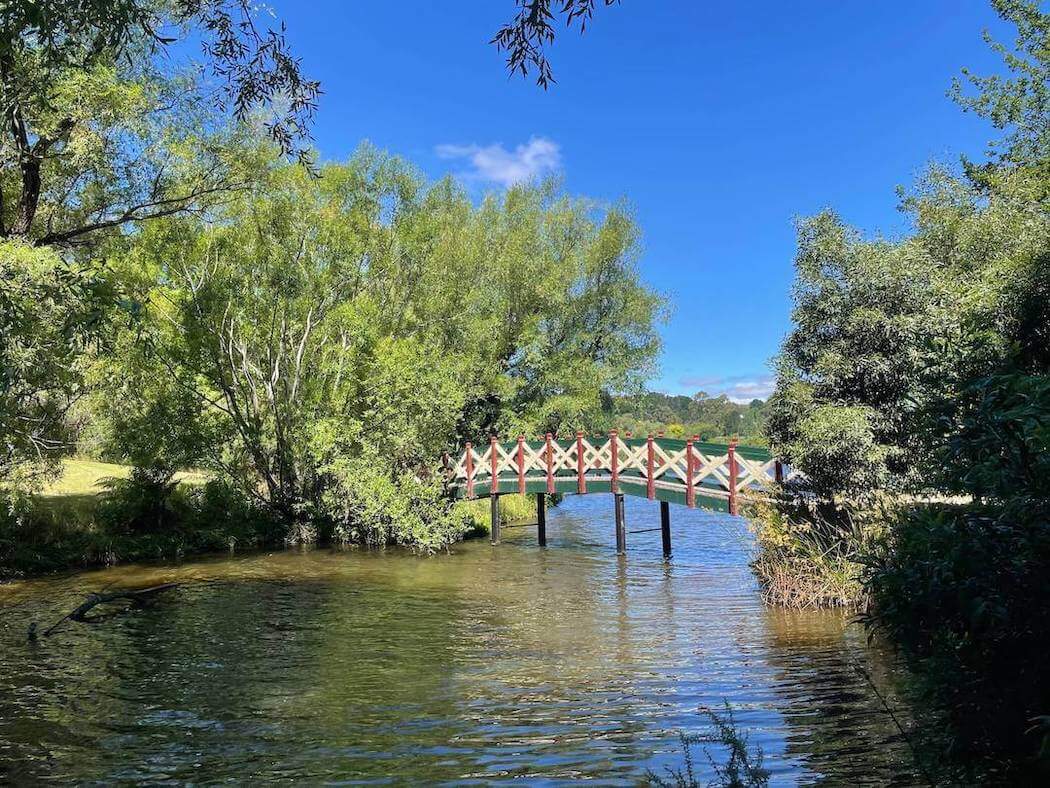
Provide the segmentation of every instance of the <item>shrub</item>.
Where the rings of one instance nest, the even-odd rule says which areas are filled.
[[[112,478],[102,481],[106,491],[101,495],[98,510],[99,519],[114,532],[141,533],[163,533],[171,530],[178,516],[172,498],[178,484],[174,477],[174,471],[166,467],[152,466],[148,467],[134,467],[127,478]]]
[[[1044,768],[1050,767],[1048,729],[1038,718],[1050,712],[1050,672],[1046,668],[1050,629],[1050,586],[1046,575],[1050,562],[1050,504],[1029,500],[1002,507],[932,505],[899,514],[871,561],[864,581],[874,604],[866,619],[870,627],[887,632],[920,670],[924,688],[947,709],[954,731],[953,747],[960,754],[1036,757],[1040,753]]]
[[[0,580],[78,567],[109,565],[125,561],[177,559],[187,554],[278,544],[286,527],[230,483],[213,479],[202,485],[173,485],[163,473],[135,470],[127,480],[110,480],[107,493],[26,498],[0,497]]]
[[[461,538],[469,529],[467,518],[444,497],[442,485],[438,478],[423,479],[409,472],[392,475],[380,463],[343,459],[329,464],[326,469],[331,479],[330,485],[321,496],[321,504],[325,518],[331,523],[331,537],[334,541],[363,543],[374,546],[392,544],[412,546],[424,552],[436,552]]]

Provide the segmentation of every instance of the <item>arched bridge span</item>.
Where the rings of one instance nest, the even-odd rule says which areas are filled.
[[[761,496],[769,488],[794,474],[764,449],[727,444],[711,444],[694,439],[680,440],[657,436],[637,437],[612,431],[607,436],[589,437],[580,431],[573,438],[561,438],[548,434],[544,438],[530,440],[521,435],[514,441],[502,442],[493,436],[487,445],[476,447],[468,442],[455,458],[446,457],[446,475],[449,488],[457,498],[493,498],[493,541],[500,540],[496,498],[503,493],[536,494],[541,544],[545,543],[543,497],[548,494],[581,494],[604,492],[616,495],[617,545],[620,552],[625,548],[622,495],[636,495],[661,502],[665,553],[669,553],[669,513],[667,505],[673,503],[737,514],[741,498]]]

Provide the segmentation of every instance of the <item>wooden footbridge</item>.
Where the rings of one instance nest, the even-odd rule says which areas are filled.
[[[547,494],[613,493],[618,554],[626,551],[626,528],[623,500],[624,495],[642,496],[661,503],[661,529],[663,546],[665,556],[671,555],[670,503],[738,514],[741,498],[761,496],[768,488],[794,475],[765,450],[751,447],[704,443],[696,439],[679,440],[650,435],[642,439],[614,431],[605,436],[590,439],[581,431],[568,440],[547,434],[543,439],[528,440],[522,435],[512,442],[500,442],[494,435],[481,450],[468,441],[456,460],[446,457],[445,470],[448,487],[456,498],[491,498],[492,543],[500,542],[498,496],[505,493],[536,494],[538,539],[541,546],[546,544],[545,502]]]

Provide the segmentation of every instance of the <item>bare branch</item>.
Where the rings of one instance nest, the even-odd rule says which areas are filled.
[[[170,198],[151,201],[131,206],[118,215],[57,233],[49,233],[35,240],[35,246],[58,245],[68,243],[87,234],[103,229],[111,228],[134,222],[146,221],[196,210],[194,203],[202,198],[236,189],[240,187],[222,185],[213,187],[195,189],[191,193]]]

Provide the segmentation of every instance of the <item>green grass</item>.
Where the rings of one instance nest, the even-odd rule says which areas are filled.
[[[105,490],[105,480],[112,478],[127,478],[131,470],[129,466],[84,459],[71,458],[63,461],[61,476],[44,488],[38,497],[44,500],[59,497],[75,497],[94,496]],[[201,484],[208,480],[207,474],[194,471],[184,471],[176,474],[176,479],[186,484]]]
[[[104,513],[108,479],[126,479],[132,471],[129,466],[76,458],[63,461],[60,475],[31,498],[27,507],[12,517],[0,517],[0,581],[65,569],[105,565],[127,560],[169,558],[186,552],[222,548],[225,535],[221,526],[222,512],[217,512],[204,523],[194,523],[190,531],[167,534],[142,534],[133,532]],[[209,479],[205,473],[188,471],[175,474],[183,490],[203,484]]]
[[[534,495],[521,495],[516,494],[503,494],[499,496],[499,507],[501,523],[534,521],[536,517],[536,504]],[[488,534],[491,526],[490,500],[486,497],[472,500],[459,500],[455,505],[459,511],[468,517],[473,526],[473,534]]]

